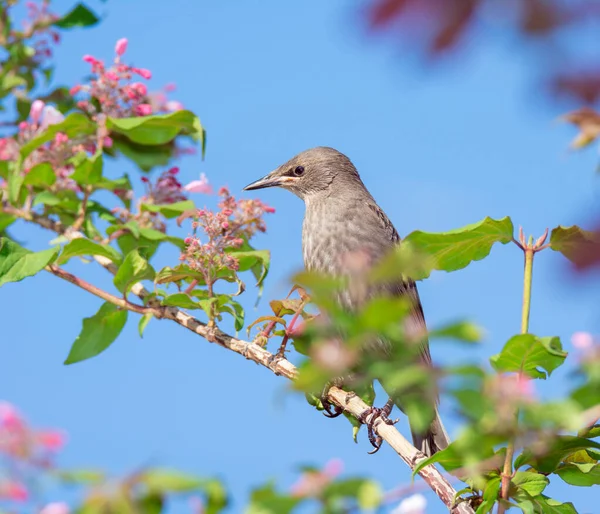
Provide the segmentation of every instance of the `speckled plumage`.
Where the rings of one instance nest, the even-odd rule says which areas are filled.
[[[351,275],[358,268],[364,269],[375,264],[401,240],[394,226],[366,189],[355,167],[347,157],[334,149],[325,147],[318,147],[300,153],[262,179],[250,185],[248,190],[277,185],[289,190],[304,200],[306,208],[302,234],[303,257],[305,268],[336,276]],[[413,281],[398,281],[380,286],[393,295],[406,295],[413,300],[413,309],[406,322],[407,333],[417,335],[425,331],[425,321],[416,286]],[[414,444],[428,455],[448,446],[448,437],[437,414],[426,434],[413,433]],[[339,294],[339,304],[350,310],[359,309],[372,295],[383,292],[370,287],[350,287]],[[379,340],[370,344],[367,350],[381,352],[383,358],[389,349],[387,342]],[[423,361],[430,367],[432,359],[426,342],[421,351]],[[396,404],[401,408],[401,400],[382,383]]]

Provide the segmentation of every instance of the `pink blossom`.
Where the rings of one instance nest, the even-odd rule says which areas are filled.
[[[18,124],[19,131],[23,132],[24,130],[28,128],[28,123],[25,121],[23,121]]]
[[[69,141],[69,137],[66,134],[59,132],[56,134],[54,139],[57,145],[63,144],[68,142]]]
[[[150,79],[152,75],[151,73],[148,69],[140,68],[131,68],[132,71],[145,79]]]
[[[111,137],[107,136],[103,138],[103,144],[105,148],[111,148],[113,144],[113,141]]]
[[[88,54],[87,54],[83,56],[83,60],[88,63],[91,64],[97,64],[99,61],[94,57]]]
[[[167,92],[172,92],[176,90],[176,84],[171,82],[166,84],[163,89]]]
[[[147,95],[147,89],[146,85],[140,82],[135,82],[130,85],[131,89],[133,89],[138,95],[143,96]]]
[[[24,426],[24,421],[17,409],[11,404],[7,402],[0,402],[0,424],[7,427],[12,428],[18,427],[19,428]]]
[[[571,337],[571,342],[574,347],[581,350],[586,350],[591,348],[594,344],[594,339],[592,335],[588,332],[575,332]]]
[[[45,106],[43,110],[43,117],[41,125],[41,129],[46,129],[48,126],[53,125],[60,123],[65,119],[64,115],[53,106]]]
[[[117,41],[115,48],[115,51],[118,56],[122,56],[126,51],[128,43],[128,41],[126,38],[122,38]]]
[[[149,104],[139,104],[136,108],[136,113],[141,116],[147,116],[152,114],[152,106]]]
[[[34,124],[37,124],[41,116],[45,106],[44,102],[40,100],[35,100],[31,105],[30,112],[29,116]]]
[[[82,86],[80,85],[76,85],[72,87],[69,92],[70,95],[73,96],[79,92],[82,88]]]
[[[37,431],[36,436],[37,442],[43,447],[48,450],[53,451],[58,451],[64,446],[65,442],[65,438],[64,434],[58,431],[52,430],[48,430],[44,431]]]
[[[343,462],[340,458],[332,459],[326,463],[323,469],[323,473],[331,478],[335,478],[343,472]]]
[[[105,73],[105,77],[113,81],[118,81],[119,79],[118,75],[116,73],[109,71]]]
[[[173,112],[183,110],[184,108],[183,104],[181,102],[173,100],[172,100],[165,102],[165,110]]]
[[[23,502],[27,501],[29,495],[28,491],[24,485],[18,482],[13,481],[9,481],[4,483],[0,483],[0,498],[5,498],[14,501]]]
[[[191,193],[195,193],[212,194],[212,189],[205,174],[201,173],[199,180],[192,181],[184,186],[184,190]]]
[[[48,504],[41,509],[39,514],[69,514],[70,510],[69,506],[63,502],[54,502]]]

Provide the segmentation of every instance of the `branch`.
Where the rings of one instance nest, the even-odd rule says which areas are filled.
[[[152,307],[146,307],[129,302],[126,298],[120,298],[109,293],[91,284],[76,276],[53,264],[46,267],[45,269],[56,276],[65,280],[77,286],[106,301],[124,309],[132,311],[142,315],[147,314],[151,314],[158,318],[163,318],[163,307],[159,309]]]
[[[211,327],[199,320],[175,307],[163,307],[156,299],[149,299],[148,306],[152,309],[160,309],[162,315],[211,342],[237,353],[268,369],[278,376],[283,376],[293,381],[298,375],[297,368],[288,360],[274,355],[256,343],[245,341],[232,336],[215,327]],[[419,470],[419,474],[453,514],[474,514],[473,509],[465,502],[455,503],[456,491],[442,474],[431,464]],[[413,471],[420,462],[427,458],[420,452],[393,426],[376,421],[375,430]],[[70,230],[61,223],[34,213],[29,213],[4,205],[3,211],[63,235],[71,240],[86,237],[80,232]],[[336,387],[332,387],[328,393],[328,399],[358,419],[370,407],[358,397]],[[102,256],[94,256],[95,260],[112,274],[117,273],[117,267],[108,259]],[[141,283],[135,283],[130,291],[143,300],[150,294]]]

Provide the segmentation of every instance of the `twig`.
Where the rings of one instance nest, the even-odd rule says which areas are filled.
[[[133,303],[124,298],[120,298],[105,291],[53,264],[46,267],[45,269],[56,276],[65,280],[73,284],[106,301],[124,309],[141,314],[151,314],[158,318],[163,317],[162,309],[158,309],[154,307],[146,307],[139,305]]]
[[[274,373],[292,380],[296,379],[298,374],[297,368],[285,358],[277,358],[271,353],[255,343],[238,339],[222,331],[216,327],[211,327],[199,320],[175,307],[163,307],[153,298],[147,302],[150,309],[162,308],[162,316],[171,320],[206,339],[241,355],[270,370]],[[439,471],[433,465],[429,465],[417,472],[453,514],[474,514],[474,510],[465,502],[455,503],[456,491]],[[393,426],[382,423],[376,423],[375,430],[413,471],[419,463],[427,458],[420,452]],[[357,419],[370,407],[357,396],[336,387],[331,387],[327,395],[329,400],[342,408]],[[79,232],[70,230],[60,223],[33,213],[25,213],[9,206],[3,206],[3,211],[37,224],[45,228],[64,235],[69,239],[76,239],[86,237]],[[95,260],[114,275],[118,269],[108,258],[101,256],[94,256]],[[141,283],[135,283],[131,292],[143,300],[150,294]]]

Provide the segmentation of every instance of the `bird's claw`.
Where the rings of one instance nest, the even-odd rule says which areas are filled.
[[[327,399],[326,395],[322,395],[320,399],[321,403],[323,407],[323,413],[326,417],[331,418],[335,418],[341,415],[344,409],[331,402]]]
[[[374,449],[367,453],[371,454],[375,454],[381,447],[383,439],[375,430],[378,421],[382,422],[388,425],[393,425],[398,423],[399,419],[391,420],[389,418],[393,405],[393,401],[389,400],[383,408],[371,407],[362,413],[359,418],[360,421],[367,426],[367,432],[368,438]]]

